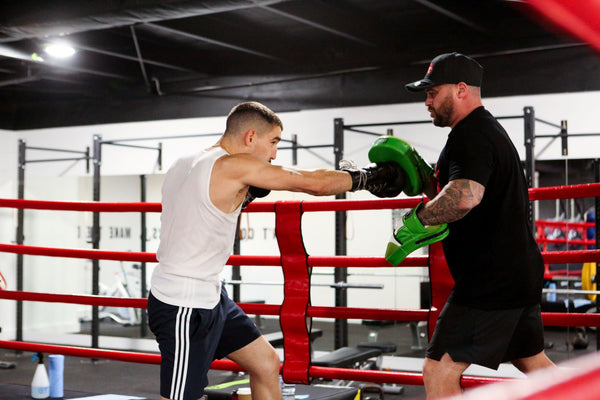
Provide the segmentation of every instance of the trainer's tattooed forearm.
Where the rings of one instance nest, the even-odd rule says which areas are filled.
[[[452,181],[445,186],[440,193],[419,212],[418,217],[424,225],[435,225],[443,223],[453,222],[462,218],[474,207],[479,204],[485,191],[485,187],[477,182],[466,179],[458,179]]]

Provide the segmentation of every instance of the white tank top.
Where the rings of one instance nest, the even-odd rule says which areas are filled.
[[[160,301],[173,305],[186,307],[212,309],[219,302],[221,289],[220,274],[233,250],[238,218],[241,211],[241,206],[230,214],[222,212],[211,201],[209,195],[209,183],[215,161],[226,154],[224,149],[217,147],[178,160],[167,172],[162,188],[162,204],[160,242],[157,254],[159,263],[153,273],[151,283],[151,292]]]

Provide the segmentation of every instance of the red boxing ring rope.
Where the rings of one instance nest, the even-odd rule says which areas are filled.
[[[27,351],[53,353],[79,357],[98,358],[109,359],[121,361],[151,364],[160,364],[161,356],[158,354],[118,351],[114,350],[94,349],[72,346],[64,346],[34,343],[10,341],[0,341],[0,348]],[[232,361],[224,360],[215,360],[211,365],[212,369],[240,372],[244,370],[240,366]]]
[[[280,305],[240,303],[241,308],[248,314],[279,315],[284,336],[284,360],[282,372],[287,382],[309,383],[311,377],[330,379],[348,379],[370,382],[423,385],[421,373],[374,371],[310,366],[310,343],[305,317],[415,321],[429,321],[430,333],[453,285],[439,242],[430,247],[429,256],[408,257],[399,267],[429,266],[432,290],[432,308],[428,310],[402,310],[341,307],[318,307],[309,305],[310,277],[308,270],[313,267],[391,267],[382,257],[328,256],[308,256],[303,246],[300,227],[302,213],[307,212],[400,208],[413,208],[421,199],[404,199],[312,201],[288,201],[251,203],[245,212],[276,212],[276,232],[280,248],[281,256],[256,256],[232,255],[227,263],[232,265],[282,266],[284,271],[284,304]],[[40,201],[0,199],[0,207],[26,208],[71,211],[114,212],[160,212],[161,206],[156,203],[117,203]],[[0,244],[0,252],[45,256],[147,262],[157,262],[154,253],[79,249],[62,249],[34,246]],[[0,348],[50,352],[76,356],[92,357],[157,364],[161,355],[20,342],[0,341]],[[147,299],[124,299],[96,296],[54,294],[0,290],[0,297],[4,299],[145,308]],[[600,184],[587,184],[548,188],[530,189],[530,200],[600,196]],[[544,324],[555,326],[600,326],[600,314],[543,313]],[[600,262],[600,250],[543,252],[545,263]],[[488,378],[463,376],[462,387],[469,387],[511,379]],[[215,369],[242,371],[234,362],[216,360],[211,366]]]

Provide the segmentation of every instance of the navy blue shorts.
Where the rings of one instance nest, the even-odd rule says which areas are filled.
[[[149,326],[156,338],[161,353],[160,384],[161,396],[173,400],[198,400],[204,393],[204,389],[208,384],[207,374],[213,360],[222,358],[256,340],[261,334],[252,321],[227,295],[226,290],[222,288],[220,302],[212,309],[191,308],[174,306],[161,302],[150,293],[148,300],[148,308]]]
[[[481,365],[488,368],[497,369],[500,363],[533,356],[541,352],[544,348],[543,326],[540,305],[508,310],[482,310],[455,304],[447,303],[439,316],[436,327],[426,353],[426,357],[439,361],[444,354],[448,353],[453,361]]]

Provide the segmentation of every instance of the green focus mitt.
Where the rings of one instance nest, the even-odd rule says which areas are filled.
[[[444,239],[449,233],[447,224],[424,226],[418,218],[417,213],[422,206],[423,208],[423,203],[419,203],[414,209],[403,215],[401,222],[401,226],[393,233],[388,243],[385,254],[385,259],[390,263],[395,266],[401,263],[409,254],[418,249]]]
[[[387,162],[392,161],[398,164],[406,174],[407,178],[404,188],[404,192],[409,196],[415,196],[421,194],[424,190],[429,182],[430,178],[434,173],[432,167],[426,162],[423,159],[413,147],[403,140],[393,136],[380,136],[373,144],[368,153],[369,161],[376,163]]]

